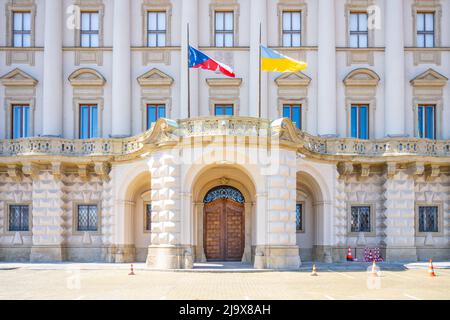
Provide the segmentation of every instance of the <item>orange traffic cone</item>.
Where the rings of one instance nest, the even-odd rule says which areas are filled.
[[[348,247],[347,260],[348,261],[352,261],[354,260],[352,256],[352,252],[351,247]]]
[[[130,271],[129,276],[134,276],[135,275],[134,271],[133,264],[131,264],[131,273]]]
[[[433,262],[432,264],[432,259],[430,259],[429,262],[428,273],[430,277],[436,277],[436,275],[434,271]]]
[[[311,276],[318,276],[317,269],[316,270],[316,266],[314,263],[312,270]]]

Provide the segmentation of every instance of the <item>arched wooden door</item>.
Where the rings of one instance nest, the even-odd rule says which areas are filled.
[[[244,199],[241,193],[237,189],[230,187],[219,187],[210,191],[205,198],[204,215],[204,248],[206,257],[208,261],[241,261],[244,252],[245,242],[245,214]]]

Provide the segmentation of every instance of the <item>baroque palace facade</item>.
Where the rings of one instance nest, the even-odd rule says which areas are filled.
[[[450,0],[0,0],[0,261],[86,261],[123,262],[146,261],[150,268],[190,268],[198,261],[242,261],[260,268],[295,269],[304,261],[343,261],[350,246],[361,260],[364,248],[379,248],[387,261],[450,259],[450,13]],[[259,73],[259,39],[263,44],[310,65],[305,72],[280,74]],[[233,68],[238,77],[228,78],[203,70],[191,70],[188,85],[187,51],[188,43]]]

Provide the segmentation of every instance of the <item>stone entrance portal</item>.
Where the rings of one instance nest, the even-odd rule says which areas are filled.
[[[241,192],[233,187],[226,186],[223,186],[212,189],[206,196],[204,202],[204,248],[207,261],[241,261],[244,253],[245,245],[245,213],[244,198]]]

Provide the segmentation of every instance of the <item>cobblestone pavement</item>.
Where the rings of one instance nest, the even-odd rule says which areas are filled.
[[[349,267],[328,265],[319,265],[319,276],[311,277],[306,264],[300,272],[249,272],[250,270],[238,272],[190,272],[162,272],[145,270],[142,264],[135,265],[136,276],[129,276],[129,265],[107,265],[95,264],[87,265],[67,264],[45,265],[26,265],[0,264],[0,299],[150,299],[154,300],[165,299],[201,299],[232,299],[243,300],[266,299],[330,299],[450,299],[450,269],[436,269],[438,277],[434,278],[428,276],[426,269],[422,267],[409,270],[393,266],[381,266],[380,277],[371,277],[363,265]]]

